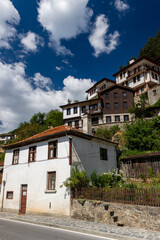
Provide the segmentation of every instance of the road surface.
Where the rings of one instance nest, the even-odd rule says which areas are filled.
[[[28,223],[24,223],[12,220],[8,220],[0,219],[0,240],[99,240],[103,239],[110,240],[114,240],[114,239],[97,236],[96,236],[74,232],[66,230],[58,229],[51,227],[42,226]]]

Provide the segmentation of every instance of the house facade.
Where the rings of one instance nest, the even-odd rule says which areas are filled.
[[[13,144],[4,146],[6,150],[1,192],[1,207],[3,211],[12,211],[22,213],[42,213],[53,214],[70,215],[70,203],[71,199],[70,192],[66,187],[62,186],[64,181],[71,176],[71,170],[73,166],[77,165],[80,170],[85,170],[89,174],[95,170],[99,173],[102,173],[117,167],[115,144],[110,141],[106,141],[84,133],[76,129],[75,129],[65,125],[50,129],[27,139]]]
[[[143,57],[137,60],[131,59],[128,66],[122,69],[113,75],[116,79],[116,84],[120,84],[124,86],[127,86],[135,90],[135,97],[140,95],[143,93],[148,92],[148,90],[155,86],[160,84],[160,65],[157,63],[151,60],[146,57]]]

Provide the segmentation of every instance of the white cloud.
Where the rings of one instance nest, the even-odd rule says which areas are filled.
[[[67,65],[69,64],[69,61],[66,59],[65,59],[61,61]]]
[[[56,70],[58,71],[61,71],[62,69],[62,67],[60,67],[56,66]]]
[[[86,89],[90,88],[94,83],[89,79],[78,79],[72,76],[65,78],[63,82],[64,87],[60,90],[55,90],[51,88],[51,79],[43,76],[39,73],[36,73],[32,79],[28,78],[25,73],[25,66],[22,62],[12,64],[0,63],[0,104],[1,108],[0,115],[0,121],[2,121],[2,126],[0,123],[0,132],[7,132],[17,127],[19,123],[24,121],[28,121],[34,113],[41,112],[46,112],[52,109],[57,109],[61,104],[66,104],[68,99],[75,100],[84,100],[86,95],[85,93]],[[34,82],[34,88],[33,85],[33,80]]]
[[[27,50],[27,52],[30,51],[36,52],[38,50],[38,46],[44,46],[44,42],[42,37],[39,36],[39,35],[29,31],[29,32],[20,36],[21,40],[21,44],[22,44],[26,52]]]
[[[108,54],[112,51],[116,49],[117,45],[118,45],[119,37],[120,36],[118,31],[116,31],[112,34],[107,35],[109,28],[109,21],[107,17],[104,16],[106,15],[100,14],[96,19],[93,30],[92,31],[90,36],[89,37],[89,41],[91,45],[94,49],[95,51],[94,56],[98,57],[101,53],[105,53]]]
[[[114,5],[116,9],[120,12],[122,12],[128,10],[130,7],[128,4],[121,0],[115,0],[115,1]]]
[[[16,30],[14,26],[18,24],[20,20],[20,17],[18,12],[15,8],[10,0],[0,0],[0,48],[7,48],[7,49],[11,48],[10,44],[9,42],[13,40],[15,36],[16,32]]]
[[[41,0],[39,4],[38,11],[38,21],[40,22],[44,29],[48,31],[50,38],[50,46],[53,46],[58,54],[62,54],[65,55],[67,54],[72,55],[71,51],[64,46],[61,45],[61,39],[68,40],[72,38],[75,38],[78,34],[83,33],[88,31],[88,27],[89,21],[92,15],[93,15],[93,11],[89,8],[87,6],[89,0]]]

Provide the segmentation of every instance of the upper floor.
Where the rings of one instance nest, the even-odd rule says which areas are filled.
[[[104,89],[115,84],[116,84],[116,82],[112,80],[105,78],[102,79],[96,83],[89,89],[86,91],[88,100],[92,99],[97,97],[98,99],[98,93]]]
[[[116,83],[118,84],[122,84],[123,86],[127,86],[134,89],[135,90],[137,90],[139,87],[147,84],[147,86],[151,87],[155,85],[156,84],[160,84],[160,65],[149,59],[145,57],[141,57],[143,58],[136,60],[133,59],[130,61],[128,66],[122,69],[113,75],[114,76],[116,77]],[[144,86],[144,90],[143,87],[141,92],[142,93],[148,90]]]

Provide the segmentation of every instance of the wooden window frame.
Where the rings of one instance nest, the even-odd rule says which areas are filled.
[[[53,140],[55,141],[48,142],[48,159],[56,159],[58,155],[58,140]],[[51,154],[51,152],[51,149],[53,150],[53,156],[52,158],[50,152]],[[56,148],[56,156],[54,156],[54,152]],[[53,145],[52,149],[50,146],[52,143]],[[54,145],[56,142],[56,146]]]
[[[53,191],[51,190],[57,190],[55,189],[56,187],[56,171],[49,171],[51,172],[47,172],[47,190]],[[54,181],[53,188],[52,187],[52,179]]]
[[[30,148],[29,146],[29,150],[28,161],[29,163],[37,161],[36,160],[36,153],[37,147],[35,146],[31,146]],[[31,162],[31,156],[33,153],[33,159]],[[34,148],[34,150],[32,150],[30,149]]]
[[[13,191],[7,191],[6,194],[6,199],[13,199]],[[12,197],[8,197],[9,194],[12,194]]]
[[[71,108],[67,108],[67,115],[71,115]]]
[[[12,165],[17,165],[19,162],[19,154],[20,150],[19,149],[15,149],[14,151],[13,149],[13,154]],[[18,156],[16,160],[15,157],[17,156]],[[17,155],[16,152],[16,151],[18,151]]]
[[[78,112],[78,108],[76,107],[74,107],[74,114],[77,114]]]
[[[101,148],[100,146],[100,160],[107,161],[108,161],[108,152],[106,148]],[[105,158],[104,156],[105,154]]]

